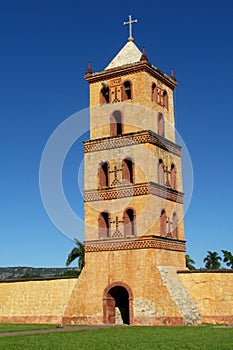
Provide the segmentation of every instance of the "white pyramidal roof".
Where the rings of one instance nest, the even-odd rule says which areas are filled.
[[[119,52],[108,65],[105,69],[105,70],[118,67],[125,65],[130,64],[137,62],[139,62],[141,57],[142,53],[134,43],[133,41],[128,41],[124,46]]]

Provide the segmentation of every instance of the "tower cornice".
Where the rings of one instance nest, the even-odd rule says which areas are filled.
[[[84,190],[84,201],[87,202],[97,201],[104,200],[110,200],[137,196],[148,195],[153,195],[178,203],[183,204],[184,193],[173,189],[164,185],[160,185],[156,183],[152,182],[145,182],[147,183],[142,183],[126,185],[121,185],[113,187],[106,188],[102,188],[90,190]]]
[[[139,237],[132,238],[112,239],[106,239],[101,241],[99,240],[85,241],[85,252],[110,251],[122,250],[149,249],[169,250],[176,251],[185,252],[186,250],[185,241],[171,238],[152,235],[148,236],[144,235]]]
[[[174,90],[178,84],[177,81],[176,81],[161,71],[150,63],[144,60],[141,61],[136,63],[124,65],[119,67],[104,70],[104,71],[97,72],[90,74],[85,74],[85,78],[86,80],[89,84],[103,81],[104,80],[111,79],[117,77],[136,73],[140,71],[142,71],[146,72],[156,79],[158,79],[167,86]]]
[[[129,133],[118,136],[108,136],[100,138],[94,139],[89,140],[84,142],[84,153],[100,151],[104,150],[141,144],[149,143],[154,145],[177,156],[181,157],[181,147],[173,142],[167,139],[162,137],[150,130],[143,130],[140,131]]]

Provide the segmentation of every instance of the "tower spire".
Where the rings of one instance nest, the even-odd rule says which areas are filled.
[[[176,80],[174,70],[172,67],[171,72],[170,78],[171,77],[175,82]]]
[[[91,76],[92,72],[91,65],[90,61],[88,61],[88,65],[87,70],[85,74],[85,77],[87,77]]]
[[[129,36],[128,41],[134,41],[134,39],[132,35],[132,25],[133,23],[137,23],[138,20],[137,19],[133,20],[132,19],[132,15],[129,15],[129,20],[128,22],[124,22],[124,25],[129,25]]]
[[[147,57],[145,48],[143,48],[142,55],[141,54],[140,62],[148,62],[148,58]]]

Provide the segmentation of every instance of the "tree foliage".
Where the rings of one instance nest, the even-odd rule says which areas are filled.
[[[232,269],[233,269],[233,257],[232,253],[226,250],[222,250],[222,252],[224,256],[223,262],[227,264],[226,265]]]
[[[220,269],[221,265],[221,262],[219,262],[223,259],[217,254],[219,253],[215,252],[208,251],[207,253],[208,253],[206,257],[203,260],[203,261],[205,264],[205,268],[209,270],[213,270]]]
[[[85,264],[84,254],[85,256],[84,244],[78,240],[76,238],[75,240],[77,247],[73,248],[69,255],[68,256],[66,263],[66,266],[68,266],[76,259],[78,259],[78,266],[80,271],[80,273],[83,268]]]
[[[191,255],[186,254],[186,267],[190,270],[194,270],[197,268],[194,266],[195,262],[190,256]]]
[[[81,271],[80,271],[76,269],[75,270],[71,270],[65,271],[60,275],[65,277],[66,276],[75,276],[73,277],[79,276]]]

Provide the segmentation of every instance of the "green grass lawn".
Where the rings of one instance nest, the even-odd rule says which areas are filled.
[[[38,324],[1,324],[0,322],[0,333],[5,332],[13,332],[31,330],[37,330],[54,328],[56,327],[55,325],[43,324],[44,325]]]
[[[130,350],[134,349],[149,350],[153,349],[160,350],[171,350],[175,349],[194,350],[233,350],[233,328],[217,328],[210,326],[202,326],[200,327],[125,327],[87,330],[57,333],[39,334],[31,335],[0,337],[0,349],[8,350],[16,350],[20,349],[27,350],[78,350],[122,350]]]

